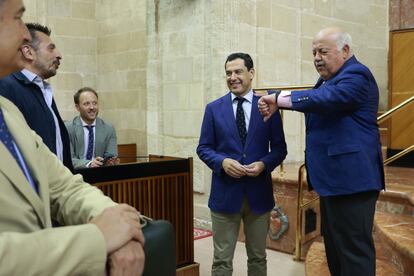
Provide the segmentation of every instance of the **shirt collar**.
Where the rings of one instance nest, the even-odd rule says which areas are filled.
[[[27,69],[23,69],[21,72],[29,81],[37,84],[43,86],[41,87],[47,88],[49,85],[49,83],[45,82],[42,78]]]
[[[247,102],[252,103],[253,97],[253,90],[251,90],[243,97]],[[237,99],[237,96],[233,93],[231,93],[231,97],[232,101],[233,102],[236,97]]]
[[[34,73],[26,69],[23,69],[21,72],[29,81],[34,82],[35,80],[38,76]]]
[[[79,117],[81,121],[83,127],[88,126],[96,126],[96,118],[92,124],[88,124],[81,118],[83,117]]]

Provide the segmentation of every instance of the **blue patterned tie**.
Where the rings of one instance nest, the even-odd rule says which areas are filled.
[[[236,123],[241,141],[243,146],[245,145],[245,143],[247,135],[246,124],[245,120],[244,111],[242,105],[245,100],[245,98],[240,98],[238,97],[234,99],[239,103],[237,103],[236,116]]]
[[[18,154],[14,145],[15,143],[13,138],[5,122],[2,110],[0,108],[0,139],[1,141],[9,151],[10,153],[15,159],[17,163],[22,170],[23,173],[26,177],[29,182],[30,186],[37,192],[39,191],[35,182],[32,178],[22,155],[20,160]]]
[[[22,167],[19,161],[16,150],[13,143],[13,139],[9,131],[5,121],[4,118],[2,110],[0,108],[0,138],[2,142],[12,155],[21,168],[23,168]]]
[[[86,158],[88,160],[92,160],[93,155],[94,143],[94,132],[93,127],[95,126],[85,126],[88,130],[89,131],[88,136],[88,144]]]

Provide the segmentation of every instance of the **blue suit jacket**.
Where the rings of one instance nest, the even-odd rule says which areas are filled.
[[[306,120],[306,146],[305,159],[308,175],[308,181],[320,195],[325,196],[350,194],[372,190],[380,190],[384,188],[384,176],[380,141],[376,116],[378,109],[379,93],[375,79],[367,67],[357,61],[356,57],[351,57],[332,78],[323,83],[323,79],[319,79],[313,90],[295,91],[291,94],[293,110],[305,112]]]
[[[257,108],[258,97],[253,96],[252,108],[248,132],[244,149],[238,133],[232,106],[231,94],[229,93],[224,96],[208,104],[205,111],[197,153],[201,160],[212,169],[212,181],[209,202],[209,207],[213,212],[236,213],[240,211],[243,200],[246,196],[249,203],[250,209],[257,214],[261,214],[270,210],[274,207],[274,202],[271,178],[271,173],[284,159],[287,153],[281,119],[278,113],[265,123]],[[222,163],[225,158],[232,158],[243,164],[249,164],[260,160],[264,162],[266,170],[257,177],[244,177],[237,179],[231,177],[225,173],[222,167]]]
[[[56,154],[56,141],[55,124],[53,116],[44,99],[42,92],[38,86],[30,81],[20,72],[16,72],[0,80],[0,95],[12,101],[18,108],[23,115],[28,125],[32,129],[41,137],[43,141],[52,152]],[[54,99],[52,100],[52,108],[58,120],[63,144],[63,164],[73,172],[74,171],[71,159],[69,135],[57,109]]]

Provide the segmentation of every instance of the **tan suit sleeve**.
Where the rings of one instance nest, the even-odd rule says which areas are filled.
[[[44,171],[47,171],[47,182],[49,186],[49,193],[51,217],[57,220],[61,225],[76,225],[86,223],[99,214],[106,208],[116,205],[109,197],[104,196],[101,190],[84,182],[82,176],[78,174],[74,175],[53,156],[49,159],[50,151],[43,160]],[[43,150],[48,151],[48,148],[42,144]]]
[[[16,233],[6,232],[0,234],[0,275],[96,275],[103,276],[104,272],[106,260],[106,251],[104,238],[99,229],[94,224],[88,224],[84,225],[47,229],[29,233]]]
[[[85,224],[105,209],[116,204],[109,198],[103,195],[100,190],[84,182],[80,175],[73,175],[42,142],[41,138],[29,129],[22,116],[15,107],[0,97],[0,107],[3,112],[7,124],[30,170],[32,176],[39,186],[39,194],[33,191],[12,157],[4,146],[0,145],[1,156],[0,163],[0,224],[0,275],[103,275],[106,261],[106,246],[104,238],[100,230],[94,224]],[[51,217],[56,219],[63,225],[74,225],[55,228],[51,228]]]

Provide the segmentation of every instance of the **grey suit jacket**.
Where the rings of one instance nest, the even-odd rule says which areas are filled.
[[[84,168],[90,160],[86,160],[84,157],[85,148],[84,135],[84,130],[79,116],[76,116],[73,120],[65,124],[68,131],[71,147],[71,151],[72,161],[75,169],[80,168]],[[117,155],[117,141],[116,134],[115,130],[111,124],[105,123],[101,118],[96,118],[95,135],[95,156],[103,157],[105,152],[112,155]]]
[[[115,204],[99,190],[88,184],[84,183],[80,175],[73,175],[57,158],[47,147],[36,133],[29,128],[23,116],[13,104],[4,98],[0,96],[0,107],[3,112],[5,120],[23,156],[33,178],[39,188],[39,195],[33,190],[24,175],[17,162],[4,145],[0,141],[0,255],[0,275],[103,275],[106,261],[106,247],[103,235],[94,224],[85,224],[105,209]],[[63,225],[73,225],[66,227],[52,228],[51,217]]]

